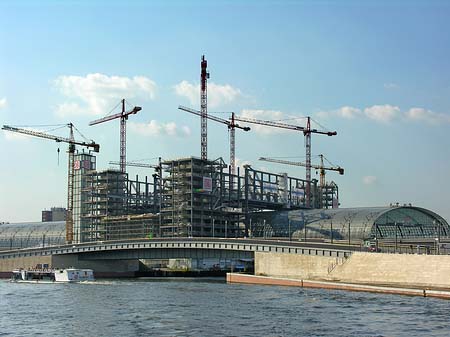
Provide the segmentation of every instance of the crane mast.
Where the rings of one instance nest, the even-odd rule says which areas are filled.
[[[2,129],[4,130],[18,133],[36,137],[53,140],[57,142],[69,143],[68,154],[68,188],[67,205],[66,228],[66,242],[71,243],[73,240],[73,200],[74,192],[73,194],[74,180],[74,163],[75,145],[81,145],[89,148],[93,148],[94,152],[99,152],[100,146],[93,141],[89,142],[75,141],[73,130],[74,126],[71,122],[67,124],[70,130],[69,138],[61,137],[36,131],[23,129],[6,125],[3,125]]]
[[[207,112],[207,80],[209,77],[209,72],[207,72],[207,62],[203,54],[201,62],[201,88],[200,93],[201,129],[201,159],[207,160],[207,121],[208,117]]]
[[[130,114],[135,114],[143,109],[140,107],[136,106],[132,109],[128,111],[125,111],[125,99],[121,99],[122,107],[122,111],[119,113],[101,118],[93,121],[89,123],[89,127],[90,126],[98,124],[115,119],[120,118],[120,171],[125,174],[126,170],[126,122]]]
[[[241,129],[245,131],[249,131],[251,127],[241,126],[235,123],[235,116],[234,112],[231,112],[231,120],[226,120],[213,115],[207,115],[207,118],[220,123],[227,125],[230,132],[230,159],[231,172],[234,176],[236,171],[235,164],[235,128]],[[178,106],[179,109],[201,117],[203,117],[202,113],[196,110],[182,106]]]
[[[324,187],[326,182],[325,181],[325,169],[323,160],[324,156],[321,154],[319,155],[320,159],[320,187]],[[343,170],[342,168],[342,173],[340,174],[343,174]]]
[[[73,194],[74,178],[74,160],[75,146],[73,143],[74,140],[73,127],[72,123],[69,124],[70,132],[70,138],[69,136],[70,141],[68,151],[68,190],[67,203],[66,228],[66,242],[70,244],[73,240],[73,198],[74,192]]]
[[[230,131],[230,158],[231,174],[234,176],[236,174],[235,155],[235,126],[236,128],[234,116],[235,118],[235,115],[233,111],[231,117],[231,122],[228,126],[228,127]]]
[[[311,177],[311,131],[310,122],[310,118],[308,115],[307,120],[307,124],[306,129],[302,132],[304,132],[305,139],[306,161],[306,178],[307,182],[306,189],[306,195],[308,196],[307,201],[307,205],[309,208],[309,197],[311,194],[311,183],[310,185]]]
[[[311,184],[311,133],[320,134],[331,136],[337,135],[337,131],[322,131],[315,129],[311,129],[310,117],[307,117],[307,123],[306,128],[301,126],[284,123],[275,121],[261,120],[252,118],[248,118],[239,116],[235,116],[235,120],[239,121],[244,122],[266,126],[292,130],[296,131],[303,132],[305,137],[306,157],[306,190],[306,206],[310,208]]]

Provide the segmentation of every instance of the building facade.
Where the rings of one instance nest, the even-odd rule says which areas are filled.
[[[42,213],[42,222],[61,221],[65,221],[66,219],[67,213],[67,209],[62,207],[53,207],[49,210],[43,210]]]

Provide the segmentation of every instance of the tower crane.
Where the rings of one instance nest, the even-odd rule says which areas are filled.
[[[93,148],[94,152],[99,152],[100,145],[91,140],[91,142],[77,141],[74,138],[73,130],[76,127],[71,123],[66,124],[70,130],[70,134],[69,138],[62,137],[36,131],[24,129],[6,125],[3,125],[2,129],[8,131],[19,133],[36,137],[53,140],[57,142],[69,143],[68,156],[68,200],[67,205],[66,228],[66,242],[70,244],[73,240],[73,197],[74,175],[74,161],[75,145],[84,146],[88,148]]]
[[[319,156],[321,160],[321,164],[319,165],[315,165],[313,164],[309,167],[320,170],[320,186],[323,187],[325,186],[325,170],[335,171],[339,172],[340,176],[344,174],[344,169],[339,166],[327,166],[329,167],[324,166],[324,162],[323,161],[324,157],[321,153]],[[284,164],[289,165],[306,167],[306,163],[290,161],[264,157],[260,157],[259,160],[268,162]]]
[[[230,160],[231,172],[234,176],[236,171],[235,164],[235,128],[241,129],[245,131],[249,131],[250,127],[245,126],[241,126],[235,123],[235,113],[231,111],[231,119],[229,120],[223,119],[213,115],[207,115],[206,118],[210,119],[217,122],[227,125],[228,129],[230,132]],[[178,106],[179,109],[193,114],[199,116],[203,117],[202,113],[196,110],[182,106]]]
[[[152,168],[157,169],[160,167],[160,163],[159,165],[143,163],[133,162],[126,162],[125,165],[128,166],[144,168]],[[122,164],[118,161],[110,161],[109,164],[112,165],[119,165]]]
[[[306,127],[279,122],[275,121],[261,120],[252,118],[248,118],[239,116],[235,116],[235,120],[249,123],[267,126],[293,130],[303,132],[305,139],[306,157],[306,161],[305,165],[306,169],[306,182],[307,180],[306,189],[306,206],[310,207],[311,176],[311,133],[320,134],[331,136],[337,135],[337,131],[323,131],[315,129],[311,129],[310,117],[307,117],[307,122]]]
[[[132,109],[128,111],[125,111],[125,99],[121,99],[122,107],[122,111],[113,115],[106,116],[104,117],[90,122],[88,126],[92,126],[98,124],[115,119],[120,118],[120,171],[125,174],[126,168],[126,121],[129,115],[138,113],[143,108],[136,106]]]
[[[202,55],[201,66],[201,86],[200,95],[201,129],[201,160],[207,160],[207,116],[208,118],[207,109],[207,80],[211,76],[207,70],[207,62],[204,55]]]

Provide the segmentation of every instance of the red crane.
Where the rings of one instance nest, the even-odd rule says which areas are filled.
[[[125,174],[126,170],[126,121],[129,115],[138,113],[143,108],[136,106],[132,109],[128,111],[125,111],[125,99],[122,99],[121,104],[122,102],[122,112],[112,115],[106,116],[102,118],[93,121],[88,124],[91,126],[98,124],[115,119],[120,118],[120,171]]]
[[[201,130],[201,159],[207,160],[207,121],[208,117],[207,110],[207,79],[209,79],[210,75],[207,71],[207,62],[204,55],[202,55],[201,66],[201,87],[200,94]]]
[[[267,126],[286,129],[303,132],[305,137],[306,157],[306,182],[307,180],[306,189],[306,206],[310,207],[311,176],[311,133],[320,134],[331,136],[337,135],[337,131],[323,131],[315,129],[311,129],[310,117],[307,117],[307,123],[306,127],[302,127],[297,125],[293,125],[275,121],[263,120],[256,119],[243,117],[239,116],[235,116],[235,120],[249,123]]]
[[[62,137],[31,130],[24,129],[5,125],[1,129],[9,131],[46,139],[54,140],[59,143],[60,142],[68,143],[69,147],[68,152],[69,156],[68,165],[68,200],[66,222],[66,242],[70,244],[73,240],[73,197],[74,175],[74,161],[75,145],[90,147],[96,152],[99,152],[100,146],[93,141],[87,142],[74,140],[73,128],[77,128],[71,123],[67,124],[70,130],[70,134],[69,138]]]
[[[239,125],[235,123],[235,116],[234,112],[231,112],[231,120],[226,120],[213,115],[207,115],[206,118],[210,119],[217,122],[227,125],[228,129],[230,132],[230,160],[231,172],[234,176],[236,171],[235,164],[235,128],[241,129],[245,131],[249,131],[251,127],[244,127]],[[199,116],[203,118],[202,113],[196,110],[182,106],[178,106],[179,109],[193,114]]]

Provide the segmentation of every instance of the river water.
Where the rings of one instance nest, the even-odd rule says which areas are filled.
[[[223,279],[167,279],[101,280],[94,284],[34,284],[12,283],[0,279],[0,336],[245,336],[450,336],[450,301],[438,299],[352,292],[334,290],[306,289],[290,287],[226,284]]]

